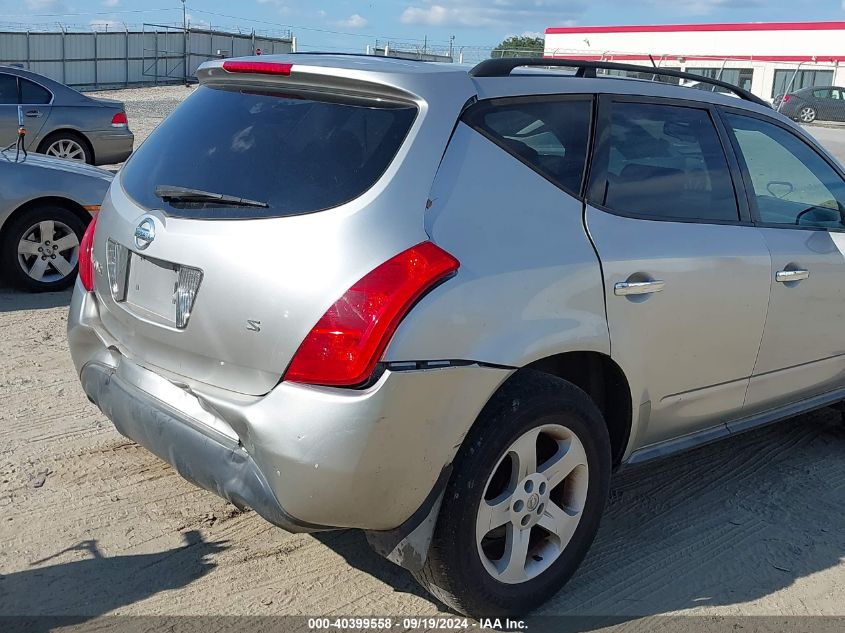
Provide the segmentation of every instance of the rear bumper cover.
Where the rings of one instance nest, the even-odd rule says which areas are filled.
[[[128,128],[115,128],[111,130],[103,130],[87,132],[86,134],[93,147],[96,166],[122,163],[132,154],[134,142],[134,135]]]
[[[69,316],[68,335],[71,353],[87,394],[114,423],[118,430],[172,465],[183,477],[239,505],[248,505],[271,522],[294,532],[348,527],[379,531],[408,527],[407,523],[427,501],[484,404],[512,371],[475,365],[399,372],[385,371],[376,384],[365,390],[321,388],[282,383],[265,396],[249,396],[190,381],[134,362],[128,350],[122,350],[101,324],[96,297],[77,284]]]
[[[81,380],[86,393],[112,421],[121,434],[135,441],[172,466],[185,479],[224,498],[239,507],[249,506],[270,522],[291,531],[310,531],[318,527],[292,519],[280,506],[263,475],[249,454],[235,442],[226,442],[224,438],[214,438],[203,432],[186,416],[136,389],[118,374],[115,369],[98,363],[88,363],[82,371]]]

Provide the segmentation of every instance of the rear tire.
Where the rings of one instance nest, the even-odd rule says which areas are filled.
[[[94,152],[88,140],[80,134],[68,131],[62,131],[50,134],[40,143],[37,152],[53,157],[84,162],[88,164],[94,164]]]
[[[584,392],[564,380],[532,370],[520,370],[485,407],[463,445],[455,461],[453,474],[447,487],[428,557],[416,579],[443,603],[468,616],[497,617],[522,614],[545,602],[567,582],[584,558],[596,534],[609,490],[611,451],[607,428],[597,407]]]
[[[80,217],[69,209],[51,204],[29,208],[10,220],[3,229],[3,237],[0,241],[0,265],[8,282],[21,289],[33,292],[46,292],[63,290],[74,283],[78,270],[79,245],[87,226]]]
[[[802,123],[811,123],[815,121],[817,116],[817,112],[813,107],[809,106],[803,106],[799,111],[798,116],[798,120]]]

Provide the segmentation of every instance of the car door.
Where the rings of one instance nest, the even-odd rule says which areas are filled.
[[[845,94],[841,88],[831,88],[831,120],[841,121],[845,120]]]
[[[590,180],[586,224],[602,264],[612,356],[627,374],[639,416],[637,445],[646,446],[707,429],[724,430],[723,422],[740,414],[762,333],[769,295],[771,262],[767,246],[750,219],[745,201],[736,195],[735,164],[723,129],[714,111],[704,104],[603,97],[600,102],[598,137]]]
[[[833,100],[831,96],[832,92],[830,88],[814,89],[810,94],[809,103],[816,111],[816,120],[831,120],[835,117]]]
[[[15,142],[17,138],[18,124],[18,91],[17,78],[13,75],[4,73],[0,73],[0,147],[5,147]]]
[[[20,101],[22,108],[23,118],[27,131],[28,148],[36,148],[43,137],[42,133],[51,113],[53,94],[46,88],[21,76],[19,80],[20,92]]]
[[[724,111],[723,116],[735,146],[748,191],[751,212],[772,255],[772,287],[769,310],[757,360],[747,395],[746,412],[751,414],[845,387],[845,215],[845,181],[835,164],[814,147],[811,140],[798,134],[788,125],[764,116],[729,109]]]

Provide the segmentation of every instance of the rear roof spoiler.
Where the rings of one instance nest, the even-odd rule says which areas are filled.
[[[730,83],[677,70],[601,61],[584,60],[580,59],[524,58],[508,58],[488,59],[475,66],[469,73],[473,77],[508,77],[514,69],[522,67],[560,67],[577,69],[574,77],[597,78],[596,69],[616,70],[668,76],[717,86],[728,90],[744,100],[770,108],[770,104],[750,92]]]

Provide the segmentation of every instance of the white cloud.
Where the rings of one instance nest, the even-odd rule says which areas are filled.
[[[402,23],[414,25],[480,27],[524,24],[535,28],[548,26],[579,18],[586,8],[585,0],[418,0],[415,4],[406,8],[399,18]]]
[[[57,11],[62,9],[63,7],[61,0],[26,0],[25,4],[27,9],[31,11],[37,11],[41,12],[46,11]]]
[[[89,22],[90,27],[94,30],[101,31],[124,31],[125,27],[123,23],[117,20],[99,19],[94,19]]]
[[[741,9],[762,9],[767,6],[768,0],[644,0],[643,4],[649,5],[653,7],[662,7],[671,10],[675,13],[691,15],[707,15],[716,10]],[[843,0],[843,6],[845,6],[845,0]]]
[[[354,29],[360,29],[366,27],[368,23],[367,19],[356,13],[351,15],[347,18],[338,22],[338,26]]]
[[[189,25],[201,29],[206,29],[211,26],[210,22],[201,18],[198,18],[190,13],[186,13],[186,19]]]
[[[271,6],[276,8],[277,11],[282,14],[290,14],[292,10],[288,5],[286,0],[256,0],[258,4]]]

